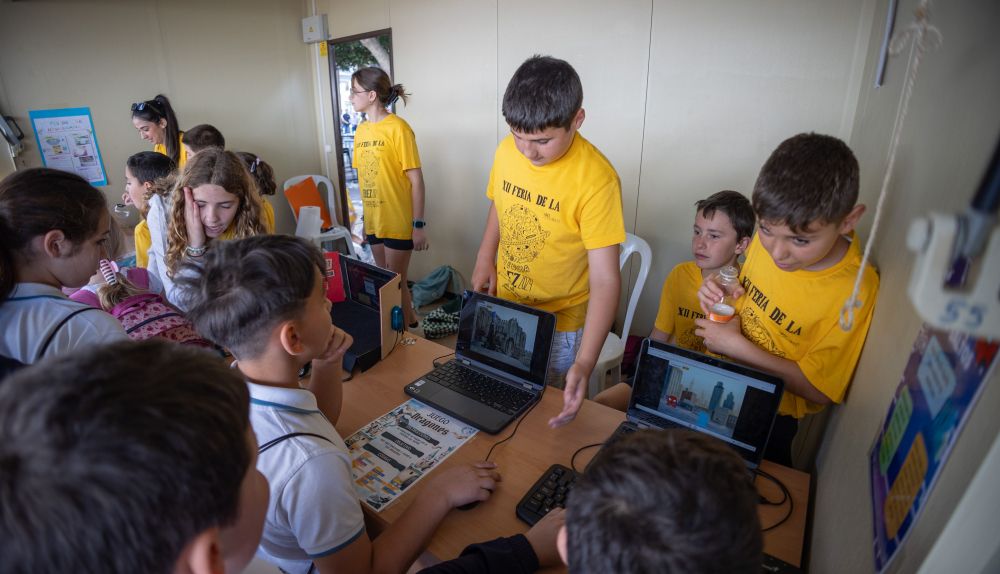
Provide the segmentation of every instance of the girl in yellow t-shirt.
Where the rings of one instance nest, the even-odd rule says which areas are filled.
[[[141,138],[154,144],[153,151],[169,156],[181,169],[186,165],[187,155],[181,141],[183,134],[179,129],[177,118],[167,97],[163,95],[157,95],[154,99],[133,103],[131,107],[133,125],[138,131]]]
[[[234,152],[245,164],[252,178],[255,182],[260,196],[262,209],[261,219],[267,233],[275,233],[275,221],[273,207],[263,196],[273,196],[276,192],[276,184],[273,169],[256,154],[248,152]]]
[[[407,281],[407,270],[412,250],[425,251],[429,246],[425,232],[424,209],[425,190],[415,138],[410,125],[387,109],[400,98],[405,103],[408,95],[401,84],[393,85],[387,74],[379,68],[361,68],[353,74],[350,100],[355,110],[366,115],[368,120],[359,125],[355,135],[352,165],[356,170],[363,203],[365,232],[377,265],[400,274],[402,290],[402,305],[407,325],[413,327],[417,325]]]

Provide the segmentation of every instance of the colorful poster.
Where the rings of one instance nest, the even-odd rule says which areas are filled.
[[[365,505],[380,512],[391,504],[406,490],[476,434],[478,430],[411,398],[345,439],[352,457],[352,471],[356,492]]]
[[[884,573],[918,517],[951,450],[996,361],[998,343],[974,338],[962,333],[941,330],[924,325],[917,337],[887,417],[870,453],[870,473],[873,499],[874,555],[876,570]]]
[[[89,107],[60,109],[30,111],[29,116],[35,133],[36,143],[41,154],[44,166],[78,174],[94,186],[108,185]]]

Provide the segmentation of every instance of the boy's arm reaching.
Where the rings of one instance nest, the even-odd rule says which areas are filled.
[[[575,362],[567,372],[564,393],[564,406],[562,411],[548,422],[554,428],[570,422],[579,410],[585,397],[589,379],[599,357],[602,348],[613,323],[617,310],[621,284],[619,265],[619,244],[588,250],[589,280],[590,297],[580,346]]]
[[[348,572],[361,574],[370,573],[404,573],[424,549],[443,518],[452,508],[476,501],[486,501],[495,489],[500,478],[495,463],[481,462],[457,466],[444,471],[434,477],[402,515],[373,541],[364,533],[345,547],[329,555],[314,559],[314,563],[321,574]]]
[[[824,405],[832,403],[831,399],[810,382],[796,362],[773,355],[746,339],[742,334],[740,316],[736,315],[727,323],[717,323],[707,319],[696,319],[697,328],[694,333],[703,339],[708,350],[725,356],[733,360],[776,375],[782,378],[785,384],[785,390],[814,403]]]
[[[473,291],[485,292],[495,297],[497,283],[496,258],[500,237],[498,218],[496,211],[495,204],[491,202],[486,226],[478,253],[472,277],[472,287]]]

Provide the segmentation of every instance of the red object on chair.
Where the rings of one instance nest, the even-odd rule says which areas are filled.
[[[343,302],[346,298],[339,252],[324,252],[323,255],[326,262],[326,297],[333,303]]]

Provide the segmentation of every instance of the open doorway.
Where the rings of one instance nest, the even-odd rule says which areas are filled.
[[[357,240],[363,238],[363,208],[356,170],[352,167],[354,140],[354,134],[358,125],[366,118],[354,110],[350,102],[351,76],[358,69],[372,66],[381,68],[392,78],[393,74],[391,28],[330,40],[328,44],[333,110],[338,125],[337,150],[337,160],[340,188],[346,192],[348,201],[342,202],[341,221],[351,221],[350,229]]]

